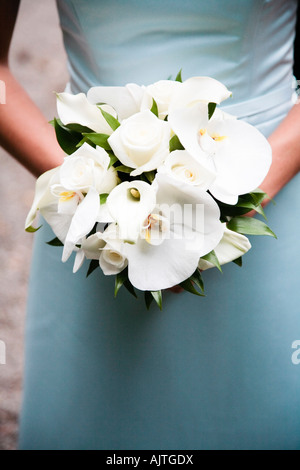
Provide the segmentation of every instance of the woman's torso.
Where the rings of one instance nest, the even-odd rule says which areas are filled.
[[[181,68],[184,79],[194,75],[204,75],[213,77],[223,82],[233,93],[233,98],[224,104],[234,114],[258,125],[274,119],[276,115],[282,117],[287,111],[293,91],[293,49],[297,4],[297,0],[235,0],[227,2],[217,0],[203,1],[187,0],[183,2],[175,0],[156,1],[122,0],[104,1],[57,0],[68,59],[72,92],[86,92],[89,87],[99,85],[122,85],[132,82],[146,85],[157,80],[174,77]]]

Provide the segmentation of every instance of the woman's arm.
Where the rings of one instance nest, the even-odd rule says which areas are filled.
[[[269,173],[260,187],[272,198],[300,171],[300,142],[299,138],[300,120],[300,104],[296,104],[291,110],[284,120],[268,139],[270,143],[273,151],[273,161]]]
[[[0,5],[0,78],[5,84],[6,91],[5,104],[0,104],[0,144],[23,165],[36,176],[38,176],[45,171],[61,164],[64,154],[57,143],[54,130],[40,111],[13,76],[9,68],[8,56],[10,44],[18,11],[20,0],[1,0]]]

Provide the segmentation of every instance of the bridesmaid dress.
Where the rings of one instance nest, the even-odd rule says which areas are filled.
[[[31,449],[179,450],[188,449],[300,449],[300,366],[293,363],[293,342],[300,340],[299,239],[300,175],[298,174],[266,208],[268,222],[279,238],[250,237],[253,247],[245,257],[242,269],[232,263],[224,266],[222,274],[215,269],[203,273],[207,297],[199,298],[187,293],[165,293],[162,313],[154,304],[147,312],[142,295],[137,301],[124,289],[114,298],[114,278],[103,276],[99,269],[86,279],[86,266],[72,275],[72,261],[61,264],[61,249],[45,245],[54,235],[46,225],[36,234],[29,294],[26,336],[26,360],[23,407],[20,430],[20,449]],[[152,0],[57,0],[68,60],[71,90],[75,93],[82,92],[95,85],[123,85],[129,82],[147,84],[176,74],[182,67],[184,79],[197,75],[207,75],[222,81],[234,94],[223,108],[255,125],[267,136],[277,127],[293,104],[293,48],[297,7],[297,0],[166,0],[159,2]]]

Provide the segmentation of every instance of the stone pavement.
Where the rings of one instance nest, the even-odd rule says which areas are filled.
[[[31,204],[34,192],[34,178],[19,164],[0,147],[0,267],[0,346],[6,345],[6,365],[2,364],[0,355],[0,450],[13,450],[17,449],[18,423],[22,396],[24,329],[27,289],[33,236],[24,232],[24,221]],[[52,91],[62,91],[68,78],[65,63],[65,57],[56,9],[55,0],[21,0],[21,5],[13,38],[10,54],[12,71],[49,121],[55,114],[55,97]]]

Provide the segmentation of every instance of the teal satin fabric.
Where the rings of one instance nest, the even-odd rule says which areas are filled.
[[[26,363],[20,441],[20,449],[162,449],[300,449],[300,367],[292,363],[293,342],[300,339],[299,250],[299,233],[300,179],[298,174],[267,208],[268,223],[278,236],[277,240],[266,237],[251,237],[253,248],[245,257],[242,269],[233,264],[224,266],[223,271],[210,270],[203,273],[206,289],[206,298],[198,298],[184,292],[180,294],[165,293],[162,313],[154,306],[147,312],[142,295],[137,301],[125,290],[113,297],[114,279],[95,272],[86,280],[86,266],[76,274],[72,274],[72,261],[61,264],[61,249],[45,245],[54,236],[46,225],[36,234],[29,295],[26,340]],[[292,105],[292,53],[296,8],[295,0],[237,0],[224,3],[219,0],[205,1],[109,1],[58,0],[59,9],[71,74],[72,92],[84,91],[97,83],[117,85],[132,81],[145,84],[176,74],[181,67],[185,78],[194,75],[209,75],[221,80],[233,91],[232,109],[257,125],[267,135],[278,125]],[[275,102],[265,97],[272,91],[277,97]]]

